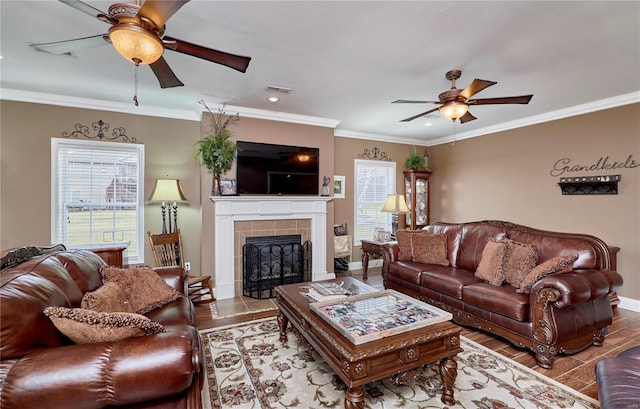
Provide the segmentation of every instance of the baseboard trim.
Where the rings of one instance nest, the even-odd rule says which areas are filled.
[[[627,297],[619,296],[620,302],[618,306],[618,308],[620,308],[636,312],[640,312],[640,300],[633,299]]]

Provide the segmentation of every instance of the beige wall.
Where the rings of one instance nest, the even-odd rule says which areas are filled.
[[[431,221],[459,222],[489,219],[505,220],[541,229],[592,234],[601,238],[609,245],[621,247],[618,257],[618,270],[626,281],[619,295],[640,300],[640,167],[609,170],[569,172],[562,176],[592,176],[622,174],[618,195],[562,195],[558,185],[559,177],[549,174],[557,160],[568,157],[572,164],[588,165],[597,163],[599,158],[608,157],[609,163],[626,160],[629,155],[640,165],[640,104],[626,106],[461,141],[429,147],[430,165],[433,171],[431,190]]]
[[[179,225],[183,233],[185,257],[195,266],[200,265],[200,165],[195,161],[193,145],[199,136],[200,122],[152,117],[129,114],[16,102],[1,100],[0,105],[1,114],[0,129],[1,138],[0,151],[0,248],[4,249],[29,244],[46,245],[51,243],[51,137],[62,137],[62,132],[73,132],[75,124],[80,123],[89,126],[100,119],[109,124],[111,128],[124,127],[127,135],[136,138],[137,142],[145,145],[145,165],[144,198],[150,195],[156,178],[167,177],[181,179],[185,193],[190,201],[190,205],[180,205],[179,210]],[[159,205],[146,205],[145,209],[144,228],[153,232],[161,232],[161,217]],[[145,262],[153,266],[151,251],[144,236]]]

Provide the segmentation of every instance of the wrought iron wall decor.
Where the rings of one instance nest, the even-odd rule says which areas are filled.
[[[129,142],[134,143],[138,140],[134,137],[128,136],[124,127],[118,127],[113,129],[110,135],[104,135],[109,131],[110,125],[102,120],[92,123],[91,129],[89,126],[78,123],[75,126],[73,131],[69,132],[62,132],[62,136],[65,138],[75,138],[82,137],[90,139],[94,139],[114,141],[120,139],[124,142]],[[96,131],[96,135],[91,135],[90,130]]]
[[[578,177],[563,177],[558,184],[560,187],[563,195],[618,195],[618,183],[621,179],[621,175],[606,175],[604,176]]]
[[[358,159],[367,159],[374,160],[389,161],[393,161],[386,152],[381,151],[378,147],[374,146],[372,149],[365,148],[362,154],[357,155]]]

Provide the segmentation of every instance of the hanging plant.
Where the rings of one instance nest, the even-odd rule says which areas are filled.
[[[429,170],[424,156],[420,155],[417,151],[414,145],[411,155],[407,159],[405,165],[407,169],[412,170]]]
[[[209,108],[203,100],[198,102],[204,106],[211,116],[212,122],[212,131],[213,132],[194,143],[197,148],[195,155],[196,159],[200,159],[201,163],[211,171],[213,176],[212,191],[212,195],[217,196],[221,195],[220,186],[220,181],[221,175],[230,170],[236,157],[236,144],[230,139],[231,134],[227,126],[236,122],[239,120],[239,115],[227,115],[224,110],[224,104],[215,115]]]

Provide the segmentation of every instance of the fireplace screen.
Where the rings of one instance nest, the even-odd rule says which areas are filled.
[[[311,242],[307,241],[302,245],[300,235],[282,235],[274,236],[247,237],[243,249],[243,296],[259,299],[274,297],[273,289],[279,285],[310,281],[311,263]]]

